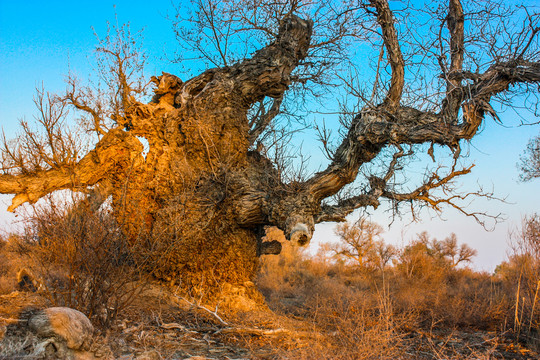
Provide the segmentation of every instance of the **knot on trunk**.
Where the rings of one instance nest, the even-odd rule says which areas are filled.
[[[260,255],[277,255],[281,253],[282,247],[281,243],[277,240],[273,240],[271,241],[263,241],[260,246]]]
[[[312,233],[309,229],[307,225],[303,223],[297,223],[293,228],[291,231],[290,236],[290,240],[294,245],[303,246],[307,245],[311,239],[312,235]]]
[[[291,241],[293,245],[300,246],[307,246],[312,238],[314,230],[314,221],[313,216],[303,215],[292,215],[287,219],[284,231],[286,238]]]

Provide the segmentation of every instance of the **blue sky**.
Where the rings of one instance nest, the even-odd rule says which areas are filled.
[[[116,12],[120,23],[130,22],[133,31],[144,28],[144,47],[151,59],[146,73],[148,77],[162,72],[179,73],[181,67],[166,60],[176,51],[176,45],[170,22],[166,20],[167,12],[172,10],[169,0],[139,1],[81,1],[70,3],[62,1],[29,1],[21,2],[0,0],[0,124],[9,138],[17,135],[17,120],[22,117],[30,120],[35,112],[32,101],[36,86],[43,86],[51,92],[61,92],[64,88],[63,78],[70,70],[84,80],[92,70],[93,49],[96,43],[92,28],[104,35],[107,21],[113,21]],[[471,209],[486,209],[494,213],[504,212],[509,220],[498,225],[494,232],[487,232],[472,220],[450,209],[442,215],[446,220],[435,219],[425,216],[421,223],[405,226],[411,220],[405,216],[404,222],[395,222],[385,236],[387,240],[396,243],[405,243],[418,232],[426,230],[433,236],[442,239],[454,231],[460,240],[479,250],[475,265],[479,269],[492,270],[505,256],[508,231],[518,225],[522,216],[540,210],[540,181],[522,184],[517,181],[518,175],[515,165],[529,138],[538,133],[539,127],[517,126],[518,121],[509,110],[502,117],[506,127],[498,125],[489,119],[481,134],[472,141],[468,162],[477,164],[475,168],[463,183],[463,188],[473,190],[477,182],[487,188],[493,187],[498,196],[507,197],[507,203],[477,201],[471,205]],[[15,218],[5,210],[10,200],[10,196],[0,196],[0,227],[9,228]],[[314,243],[332,238],[333,225],[322,224],[317,227]],[[382,209],[373,212],[373,219],[385,227],[390,223],[389,215]],[[529,116],[529,120],[538,121]]]

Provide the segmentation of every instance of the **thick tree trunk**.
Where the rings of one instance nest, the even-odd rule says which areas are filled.
[[[276,41],[258,52],[251,58],[230,67],[208,70],[199,76],[184,83],[173,75],[166,74],[154,79],[157,86],[153,101],[145,105],[138,103],[129,108],[122,124],[128,129],[130,136],[145,137],[149,143],[149,151],[144,161],[121,169],[121,175],[109,180],[112,184],[113,206],[120,222],[133,241],[145,242],[144,247],[155,260],[154,273],[161,278],[178,281],[193,287],[218,288],[219,282],[241,283],[250,280],[255,271],[257,254],[272,251],[272,246],[260,244],[257,235],[272,215],[264,211],[272,199],[281,198],[286,191],[271,163],[256,152],[249,152],[247,112],[251,105],[267,96],[280,98],[290,83],[290,73],[305,55],[309,44],[312,23],[292,16],[283,23]],[[279,214],[281,222],[291,222],[286,215]],[[289,207],[286,212],[295,211]]]

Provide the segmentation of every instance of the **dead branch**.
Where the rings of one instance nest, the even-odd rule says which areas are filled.
[[[191,306],[195,308],[200,309],[208,313],[218,320],[221,324],[225,326],[229,326],[229,324],[222,319],[218,314],[218,310],[219,304],[217,305],[216,306],[214,310],[211,310],[197,302],[198,301],[190,301],[184,297],[180,296],[179,297],[179,298],[187,303]]]
[[[382,36],[388,56],[388,61],[391,65],[392,73],[389,91],[382,105],[391,113],[399,106],[404,86],[404,62],[400,46],[398,40],[397,32],[394,25],[394,21],[392,12],[387,1],[376,0],[372,0],[371,4],[376,8],[377,20],[382,30]]]
[[[134,166],[140,164],[141,159],[142,145],[136,138],[120,130],[112,130],[102,138],[95,148],[78,162],[72,165],[37,171],[31,174],[10,175],[8,174],[0,175],[0,193],[9,194],[16,194],[8,211],[13,211],[24,202],[33,203],[48,194],[61,189],[83,190],[100,182],[117,172],[127,171]]]

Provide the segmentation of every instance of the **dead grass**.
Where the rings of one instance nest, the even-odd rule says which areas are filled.
[[[2,341],[1,345],[2,345],[0,352],[0,360],[17,359],[38,359],[43,357],[37,357],[37,351],[33,350],[37,348],[38,343],[38,339],[31,334],[27,334],[24,336],[11,336],[7,335]],[[33,349],[29,353],[28,349]]]

